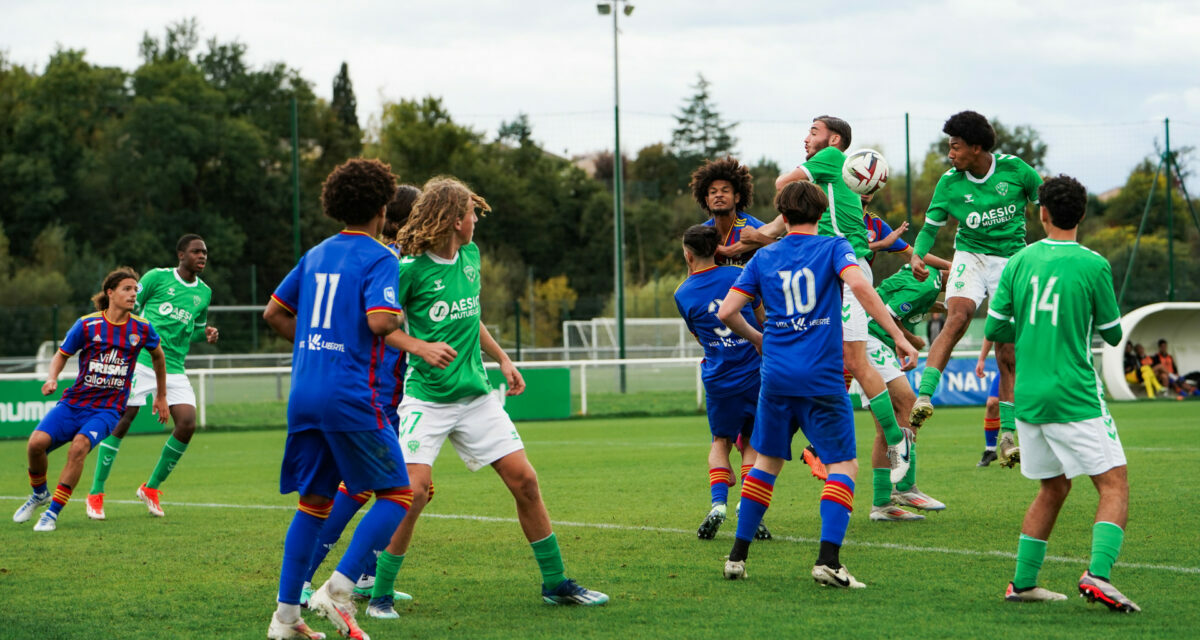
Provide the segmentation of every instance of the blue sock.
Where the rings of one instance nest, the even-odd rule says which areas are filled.
[[[320,531],[325,521],[330,505],[322,507],[312,507],[301,502],[300,507],[294,516],[285,540],[279,587],[278,602],[299,605],[305,575],[311,562]]]
[[[336,544],[348,524],[364,503],[346,493],[339,491],[335,497],[332,509],[329,516],[321,530],[318,541],[305,581],[312,582],[313,576],[332,548]]]
[[[732,469],[717,467],[709,470],[711,503],[716,504],[724,504],[727,502],[729,486],[733,483]]]
[[[750,471],[743,481],[741,508],[736,531],[736,538],[745,541],[752,540],[770,504],[776,476],[756,468]]]
[[[376,492],[376,501],[357,527],[349,545],[336,570],[353,581],[358,579],[367,563],[368,557],[387,546],[393,533],[406,514],[412,498],[412,491]]]
[[[843,542],[852,510],[853,500],[854,481],[848,476],[844,474],[829,474],[828,478],[821,496],[819,510],[822,521],[820,541],[829,542],[840,546]]]

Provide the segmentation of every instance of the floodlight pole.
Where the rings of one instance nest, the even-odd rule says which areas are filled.
[[[298,110],[297,99],[293,97],[290,104],[291,120],[292,179],[293,201],[293,245],[294,261],[298,262],[301,256],[300,225],[300,200],[299,177],[298,128]]]
[[[1164,118],[1165,147],[1164,154],[1164,167],[1166,174],[1166,207],[1168,238],[1168,254],[1169,276],[1168,301],[1173,302],[1175,298],[1175,280],[1173,242],[1173,192],[1172,167],[1173,159],[1171,155],[1170,144],[1169,118]]]
[[[614,102],[614,185],[613,190],[614,212],[614,284],[616,308],[616,328],[618,348],[618,357],[624,361],[626,357],[625,307],[624,290],[624,238],[623,201],[623,172],[620,142],[619,95],[618,17],[621,0],[611,0],[611,12],[613,16]],[[622,364],[619,368],[619,391],[623,394],[626,390],[626,368]],[[627,5],[626,10],[631,10],[631,6]],[[600,3],[598,7],[606,3]]]

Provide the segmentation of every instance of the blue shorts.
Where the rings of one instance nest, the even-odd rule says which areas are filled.
[[[389,424],[393,433],[398,441],[399,433],[399,422],[397,406],[390,406],[390,404],[385,404],[383,408],[383,413]]]
[[[998,398],[999,390],[999,381],[1000,377],[998,373],[993,377],[988,393],[988,398],[994,397]]]
[[[336,496],[339,482],[345,482],[349,494],[409,486],[406,467],[398,440],[392,429],[374,429],[366,431],[327,432],[314,428],[289,434],[286,442],[280,480],[280,492],[285,495],[294,491],[304,495],[313,494],[331,498]]]
[[[750,442],[753,448],[761,454],[791,460],[791,439],[799,428],[812,445],[823,463],[829,464],[856,459],[856,447],[853,412],[848,394],[842,394],[800,397],[759,394],[756,423]]]
[[[36,431],[41,431],[50,435],[52,443],[48,451],[52,451],[65,444],[69,443],[78,435],[83,435],[89,439],[92,449],[100,441],[109,436],[120,418],[120,414],[116,409],[104,408],[79,407],[59,401],[44,417],[37,426]]]
[[[734,440],[741,434],[747,442],[753,430],[760,385],[756,384],[739,394],[723,397],[706,396],[706,405],[710,431],[713,437]]]

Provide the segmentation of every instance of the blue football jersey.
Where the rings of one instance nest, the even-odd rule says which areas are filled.
[[[747,227],[756,229],[765,225],[762,221],[741,211],[736,211],[734,223],[727,237],[723,238],[721,244],[725,246],[730,246],[740,241],[741,231]],[[718,265],[744,265],[754,254],[754,250],[726,258],[719,255],[715,256],[715,260]],[[715,226],[715,219],[711,217],[702,224],[706,226]]]
[[[306,253],[276,289],[272,298],[296,315],[296,325],[288,413],[289,433],[317,427],[326,431],[356,431],[391,428],[382,409],[385,398],[376,380],[379,361],[385,354],[383,338],[370,332],[366,315],[375,312],[400,313],[396,302],[399,268],[396,255],[372,237],[360,232],[344,231],[327,239]]]
[[[761,297],[767,311],[763,335],[763,361],[761,369],[761,390],[766,395],[801,396],[844,394],[841,309],[842,305],[842,283],[840,275],[844,269],[858,266],[853,248],[845,238],[794,233],[790,233],[780,241],[759,249],[743,270],[732,289],[752,298]]]
[[[679,312],[687,327],[702,345],[705,354],[701,366],[701,377],[708,396],[725,397],[743,392],[757,384],[761,359],[753,345],[748,341],[735,334],[718,319],[716,312],[743,269],[733,266],[715,266],[691,274],[676,290],[674,297]],[[753,326],[759,326],[753,312],[753,305],[748,305],[742,309],[742,316]]]
[[[406,368],[406,352],[385,344],[383,354],[376,369],[376,381],[381,400],[385,407],[395,408],[403,398],[404,379]],[[386,246],[395,253],[399,260],[400,248],[396,243],[391,243]]]

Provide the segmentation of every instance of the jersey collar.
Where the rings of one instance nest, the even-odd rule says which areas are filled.
[[[1076,245],[1079,243],[1076,241],[1062,241],[1046,238],[1040,241],[1047,244],[1056,245]]]
[[[120,323],[116,323],[111,320],[107,315],[107,310],[105,310],[100,312],[100,314],[106,323],[115,326],[123,326],[128,323],[128,319],[124,322]],[[129,315],[132,317],[132,314]]]
[[[198,275],[196,277],[196,281],[189,283],[182,279],[183,278],[179,275],[178,268],[172,268],[171,271],[177,281],[184,286],[189,287],[195,287],[199,285],[200,279]]]
[[[717,269],[719,265],[715,265],[696,271],[689,273],[689,277],[695,276],[704,273]]]
[[[454,258],[450,259],[443,258],[437,255],[432,252],[428,251],[425,254],[430,260],[437,264],[448,265],[452,265],[456,263],[461,253],[461,248],[455,254]]]
[[[963,172],[970,181],[977,184],[984,184],[992,177],[995,171],[997,163],[996,155],[990,153],[991,165],[987,173],[982,178],[975,178],[968,169]]]

